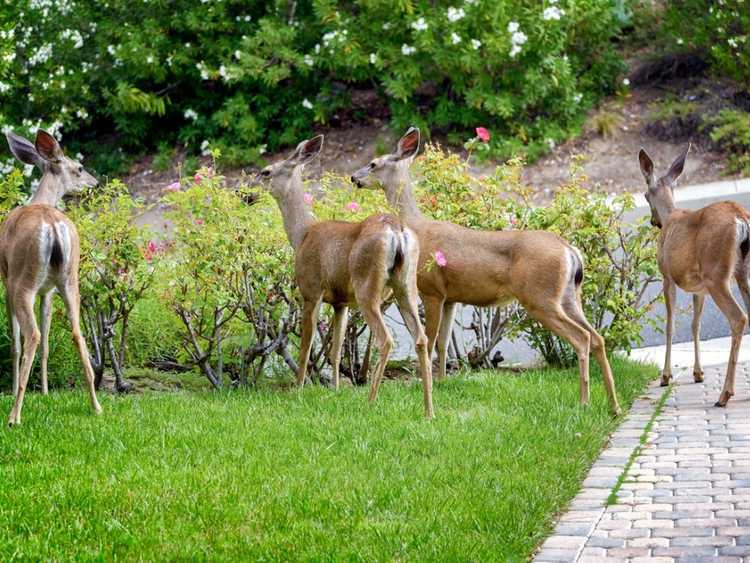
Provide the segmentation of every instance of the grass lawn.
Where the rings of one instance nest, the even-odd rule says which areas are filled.
[[[384,383],[377,405],[367,404],[365,389],[345,389],[337,395],[328,389],[309,387],[300,392],[180,392],[121,397],[101,395],[104,413],[99,419],[89,414],[87,398],[81,393],[27,394],[22,427],[0,430],[0,559],[120,559],[369,560],[489,560],[526,558],[549,530],[556,512],[576,493],[580,482],[617,423],[609,416],[599,373],[592,369],[592,406],[578,408],[577,370],[538,370],[517,375],[499,372],[467,373],[435,386],[436,419],[431,423],[422,418],[421,387],[404,383]],[[621,402],[626,407],[657,374],[656,368],[614,359],[613,366]],[[1,415],[6,418],[12,399],[7,394],[0,398]]]

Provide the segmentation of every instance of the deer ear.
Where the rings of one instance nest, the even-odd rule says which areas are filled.
[[[681,155],[673,162],[668,172],[663,178],[671,184],[672,184],[676,181],[678,177],[682,174],[686,160],[688,154],[691,147],[689,143],[688,145]]]
[[[654,166],[653,162],[647,153],[644,148],[641,148],[638,155],[639,159],[640,168],[643,175],[647,183],[650,187],[653,183],[654,173]]]
[[[52,135],[41,129],[38,129],[35,144],[38,153],[47,160],[52,161],[57,161],[64,155],[61,147],[56,139]]]
[[[312,160],[319,154],[322,149],[324,138],[323,134],[304,141],[299,144],[295,152],[289,159],[295,166],[303,165],[306,164]]]
[[[24,164],[35,165],[42,168],[44,164],[44,158],[40,155],[35,147],[31,142],[24,138],[11,132],[5,134],[11,151],[16,158]]]
[[[396,153],[399,159],[413,158],[418,153],[420,142],[420,132],[418,128],[410,127],[409,129],[399,141]]]

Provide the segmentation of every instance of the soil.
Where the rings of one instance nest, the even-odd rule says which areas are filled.
[[[635,53],[630,61],[629,86],[628,91],[605,100],[597,109],[590,112],[579,136],[553,148],[550,153],[525,168],[523,180],[535,189],[535,202],[542,204],[551,198],[555,188],[568,180],[571,158],[575,155],[583,155],[586,188],[611,193],[641,191],[645,186],[636,160],[639,147],[645,147],[660,170],[665,170],[689,140],[694,144],[680,183],[684,186],[732,178],[727,174],[724,157],[699,129],[699,119],[666,123],[654,123],[652,112],[656,105],[666,100],[690,101],[699,107],[698,114],[729,106],[741,106],[742,99],[738,98],[731,85],[722,84],[705,74],[705,64],[688,56],[647,60],[648,53]],[[347,174],[367,163],[377,151],[394,147],[398,135],[391,130],[382,111],[375,111],[369,122],[350,125],[353,119],[352,115],[336,116],[337,127],[319,130],[327,137],[321,156],[307,173],[316,177],[325,169]],[[178,178],[179,164],[185,157],[184,151],[175,158],[176,167],[165,172],[155,172],[152,167],[153,157],[149,156],[134,165],[124,181],[131,187],[131,191],[149,202],[157,202],[166,186]],[[256,167],[222,169],[230,185],[239,183],[246,174],[255,174]],[[158,203],[141,222],[160,223],[162,211]],[[473,167],[473,172],[480,175],[490,172],[496,163],[487,163]],[[273,162],[286,156],[290,149],[268,156],[268,161]]]

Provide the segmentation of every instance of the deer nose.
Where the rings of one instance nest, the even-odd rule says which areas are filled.
[[[360,180],[356,175],[352,175],[350,178],[352,183],[356,186],[358,187],[362,187],[362,184]]]

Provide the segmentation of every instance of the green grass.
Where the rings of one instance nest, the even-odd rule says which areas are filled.
[[[435,387],[436,420],[429,422],[422,418],[421,387],[404,383],[386,383],[375,406],[367,403],[365,389],[345,389],[339,393],[312,386],[300,392],[174,392],[122,397],[101,396],[105,413],[99,418],[90,415],[82,393],[28,394],[21,428],[0,430],[0,559],[130,559],[359,560],[489,560],[526,558],[549,531],[556,513],[574,496],[584,475],[617,424],[608,413],[599,375],[592,374],[592,405],[588,408],[577,407],[578,387],[576,370],[537,370],[518,375],[493,371],[459,376]],[[613,365],[622,403],[628,406],[657,372],[653,367],[616,360]],[[11,398],[0,398],[3,416],[9,411]]]

